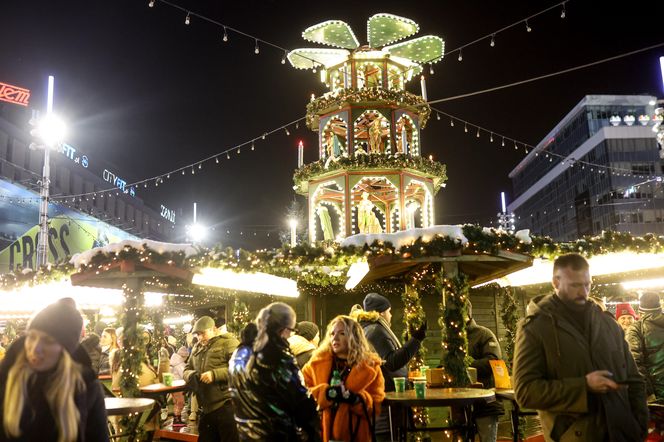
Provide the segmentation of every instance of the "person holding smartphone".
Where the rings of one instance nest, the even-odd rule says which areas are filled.
[[[540,417],[545,439],[549,441],[643,441],[647,434],[648,413],[644,380],[639,373],[621,329],[617,322],[588,299],[591,285],[589,263],[577,253],[559,256],[554,262],[552,283],[555,293],[542,298],[534,305],[529,306],[529,314],[520,325],[517,334],[513,370],[513,378],[516,400],[521,407],[536,409]]]

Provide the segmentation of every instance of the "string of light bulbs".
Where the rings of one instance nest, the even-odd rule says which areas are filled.
[[[482,133],[489,137],[491,144],[496,140],[500,140],[501,147],[505,147],[508,144],[512,144],[515,150],[523,149],[526,155],[536,147],[533,145],[513,138],[462,119],[434,107],[430,107],[436,114],[436,120],[441,121],[441,114],[448,118],[452,127],[456,124],[463,125],[465,133],[475,132],[476,138],[481,138]],[[541,153],[552,163],[554,158],[561,160],[561,164],[571,167],[578,165],[583,169],[590,167],[593,173],[597,167],[599,173],[605,173],[609,172],[615,176],[632,176],[644,179],[654,179],[658,176],[655,174],[641,175],[634,175],[632,169],[621,168],[577,159],[569,155],[564,155],[549,151]],[[539,156],[540,152],[535,151],[535,156]]]
[[[243,148],[249,147],[251,151],[255,150],[257,142],[265,140],[269,136],[283,131],[289,137],[290,133],[289,127],[293,126],[298,130],[300,122],[307,117],[302,117],[297,119],[266,132],[259,136],[255,137],[226,149],[194,162],[151,177],[128,183],[124,186],[127,188],[142,186],[147,189],[150,182],[156,187],[178,174],[185,175],[190,171],[191,175],[196,175],[196,170],[201,170],[205,163],[213,162],[219,165],[225,155],[227,161],[231,159],[231,153],[240,154]],[[76,194],[64,195],[55,195],[48,199],[53,200],[79,199],[86,197],[102,197],[106,194],[114,194],[118,197],[124,191],[116,187],[109,188]]]
[[[285,64],[287,55],[289,50],[279,45],[264,39],[240,30],[199,13],[193,11],[171,2],[167,0],[149,0],[147,5],[151,8],[155,7],[156,3],[160,3],[169,6],[182,12],[186,13],[184,21],[185,25],[190,25],[193,17],[222,28],[223,32],[222,41],[227,43],[230,39],[229,32],[234,33],[254,41],[254,54],[260,55],[260,43],[283,52],[281,59],[281,64]],[[316,66],[316,61],[304,55],[299,55],[299,57],[312,61]]]

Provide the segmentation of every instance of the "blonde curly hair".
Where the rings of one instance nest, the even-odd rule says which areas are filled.
[[[363,362],[372,365],[380,362],[380,358],[368,342],[361,326],[356,320],[349,316],[343,315],[339,315],[332,319],[328,325],[326,331],[324,338],[317,350],[314,351],[314,356],[323,353],[328,352],[333,353],[331,343],[333,330],[338,323],[342,323],[344,328],[345,335],[348,340],[348,351],[347,360],[348,364],[352,366]]]

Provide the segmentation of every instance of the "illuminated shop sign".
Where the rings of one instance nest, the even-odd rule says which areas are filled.
[[[127,183],[126,181],[107,169],[104,169],[102,176],[105,181],[113,185],[124,192],[122,193],[128,194],[133,197],[135,197],[135,187],[127,187]]]
[[[175,223],[175,211],[170,209],[169,209],[163,205],[161,205],[161,216],[166,219],[173,223]]]
[[[63,155],[72,161],[76,164],[80,164],[83,168],[88,168],[89,164],[89,160],[87,156],[83,155],[78,155],[76,148],[65,143],[64,142],[62,150]]]
[[[0,82],[0,101],[4,101],[28,107],[30,95],[30,90]]]

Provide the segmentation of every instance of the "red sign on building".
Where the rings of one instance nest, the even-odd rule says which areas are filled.
[[[28,106],[29,102],[30,94],[30,90],[8,84],[0,82],[0,100],[24,106]]]

